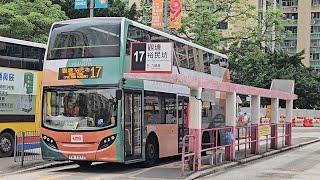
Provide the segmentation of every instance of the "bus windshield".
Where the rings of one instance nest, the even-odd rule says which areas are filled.
[[[107,57],[120,57],[120,31],[121,27],[120,22],[112,22],[96,20],[92,22],[73,24],[58,24],[54,25],[50,38],[49,44],[48,55],[47,60],[59,59],[67,59],[84,58]]]
[[[43,123],[46,127],[59,130],[93,130],[109,128],[116,126],[117,112],[117,108],[118,102],[116,99],[116,89],[91,89],[89,90],[84,90],[56,91],[58,90],[50,91],[45,91],[44,101],[45,105],[44,112],[44,118]]]

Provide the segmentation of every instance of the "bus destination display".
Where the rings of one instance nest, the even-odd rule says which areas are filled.
[[[102,70],[102,66],[87,66],[83,67],[69,67],[59,68],[59,73],[58,78],[59,80],[78,79],[95,79],[100,77],[101,75]]]

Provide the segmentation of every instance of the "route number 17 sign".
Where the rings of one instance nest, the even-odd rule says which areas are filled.
[[[173,50],[173,43],[169,42],[158,42],[148,43],[138,42],[140,43],[133,42],[135,43],[131,43],[131,57],[130,55],[131,61],[131,71],[134,72],[153,72],[170,73],[172,72]]]

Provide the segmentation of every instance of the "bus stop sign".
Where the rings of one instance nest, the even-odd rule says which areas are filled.
[[[140,43],[133,42],[135,43],[131,43],[131,53],[130,57],[131,65],[131,71],[134,72],[148,72],[167,73],[171,73],[172,71],[173,48],[173,43],[167,42],[162,42],[146,43],[142,42]]]

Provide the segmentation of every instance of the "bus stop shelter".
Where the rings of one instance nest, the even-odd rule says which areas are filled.
[[[286,92],[281,90],[284,88],[276,88],[266,89],[226,82],[220,82],[215,80],[211,75],[202,73],[197,74],[179,73],[166,74],[152,73],[125,73],[123,78],[155,81],[183,85],[189,87],[191,90],[191,94],[189,99],[190,105],[190,120],[189,124],[190,134],[196,138],[193,143],[196,163],[195,170],[199,170],[201,165],[201,131],[201,123],[202,111],[201,93],[203,89],[209,89],[217,91],[226,92],[226,127],[230,128],[234,135],[237,124],[236,113],[237,106],[236,104],[237,94],[247,95],[251,95],[251,120],[253,125],[260,125],[260,108],[261,104],[260,101],[261,97],[267,98],[271,98],[271,110],[272,108],[271,123],[275,124],[275,126],[271,126],[271,133],[273,133],[275,138],[271,139],[271,146],[275,149],[277,149],[278,142],[277,133],[277,124],[279,124],[280,115],[279,112],[279,100],[286,100],[286,121],[289,125],[286,128],[285,145],[290,146],[292,143],[292,134],[291,127],[292,118],[293,100],[297,99],[297,95],[293,94],[293,92]],[[235,140],[230,145],[225,148],[225,156],[226,160],[233,161],[235,158]],[[251,145],[251,152],[257,153],[259,146],[259,133],[255,133],[253,140],[256,139]]]

